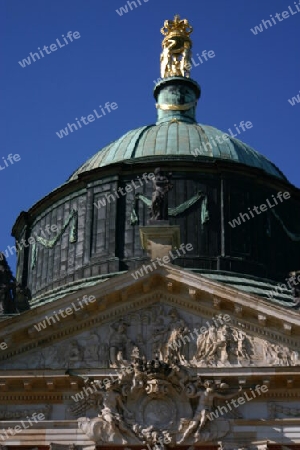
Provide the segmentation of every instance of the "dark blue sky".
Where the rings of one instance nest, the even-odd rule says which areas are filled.
[[[300,16],[293,0],[266,0],[262,1],[220,0],[138,0],[142,4],[122,16],[115,11],[126,4],[125,0],[2,0],[0,4],[1,30],[1,144],[0,165],[6,169],[0,170],[1,210],[0,249],[4,250],[15,243],[10,235],[15,219],[22,210],[27,210],[37,201],[64,182],[78,166],[104,146],[131,129],[155,122],[156,112],[152,92],[155,80],[160,76],[159,63],[162,37],[160,30],[165,19],[172,19],[176,13],[189,20],[195,29],[192,35],[194,56],[204,50],[214,50],[215,57],[193,69],[191,76],[202,86],[202,97],[198,105],[197,119],[200,123],[211,125],[225,131],[244,120],[252,122],[253,127],[238,137],[272,160],[285,174],[292,183],[299,187],[299,169],[300,103],[293,106],[287,100],[299,94],[300,86]],[[99,110],[106,102],[116,102],[118,106],[114,111],[61,139],[55,134],[70,122]],[[274,19],[276,24],[255,35],[249,30],[277,13],[293,10],[294,14],[281,21]],[[42,48],[56,43],[56,50],[23,68],[17,63]],[[62,35],[66,36],[69,31],[78,31],[81,37],[60,48],[57,39],[61,45],[65,44]],[[10,154],[20,154],[20,161],[10,163],[6,158]],[[15,270],[15,257],[9,257],[8,262]]]

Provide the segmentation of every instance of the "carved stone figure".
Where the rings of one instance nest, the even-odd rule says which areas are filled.
[[[162,317],[158,317],[152,327],[152,331],[150,341],[152,344],[152,356],[153,358],[157,357],[162,360],[164,360],[166,351],[165,344],[167,330]]]
[[[214,399],[230,399],[237,395],[237,393],[225,395],[222,395],[215,391],[214,387],[214,383],[209,381],[205,381],[203,385],[205,387],[205,391],[201,390],[195,394],[190,397],[199,397],[199,402],[193,417],[188,427],[183,434],[182,438],[178,442],[178,444],[182,444],[186,439],[189,435],[197,430],[198,435],[200,433],[201,429],[203,429],[208,419],[210,412],[212,411]],[[239,391],[243,390],[241,387]]]
[[[77,368],[80,367],[80,362],[82,361],[83,357],[83,350],[76,340],[73,340],[70,344],[70,345],[67,352],[67,367],[73,368]]]
[[[225,325],[217,329],[215,325],[211,325],[206,332],[200,335],[197,340],[197,348],[195,356],[192,362],[198,366],[220,366],[237,365],[235,364],[246,366],[251,364],[251,356],[252,351],[250,342],[246,334],[242,331],[232,327]]]
[[[300,270],[297,271],[289,272],[290,280],[291,285],[293,282],[292,289],[293,296],[297,301],[298,299],[298,305],[300,302],[300,284],[298,281],[298,277],[300,277]]]
[[[15,293],[15,301],[17,309],[20,313],[29,309],[30,309],[30,306],[29,302],[31,299],[31,293],[28,287],[24,287],[19,283],[16,284]]]
[[[228,325],[224,325],[218,332],[219,338],[218,346],[220,355],[220,362],[224,365],[230,364],[229,363],[229,351],[231,348],[231,331],[229,326]]]
[[[126,413],[128,419],[132,418],[133,414],[128,410],[123,401],[120,393],[116,390],[116,386],[111,382],[107,382],[105,391],[103,391],[99,394],[101,397],[98,418],[90,419],[83,417],[78,419],[79,426],[88,437],[98,443],[107,442],[126,444],[130,438],[135,444],[137,441],[136,437],[124,418],[123,414]]]
[[[98,357],[99,349],[99,337],[94,333],[92,333],[86,340],[85,344],[84,355],[84,361],[89,364],[90,363],[97,362],[98,364],[99,355]]]
[[[154,172],[155,176],[153,179],[153,187],[154,191],[152,195],[151,216],[151,220],[168,220],[168,200],[167,193],[171,190],[173,186],[170,182],[170,178],[171,174],[170,173],[168,178],[160,168],[156,168]]]
[[[249,360],[251,359],[248,353],[247,345],[246,344],[246,334],[243,332],[239,330],[233,330],[232,334],[237,344],[236,355],[237,353],[238,361],[240,362],[244,360]]]
[[[185,355],[188,351],[184,347],[189,341],[185,342],[184,337],[189,334],[189,329],[185,326],[180,326],[178,327],[174,327],[170,334],[169,339],[167,343],[166,361],[170,363],[175,361],[179,361],[182,365],[188,364]]]
[[[120,393],[116,392],[112,382],[109,383],[106,383],[106,390],[103,395],[103,408],[101,411],[101,416],[105,421],[109,423],[111,427],[118,426],[119,430],[125,432],[125,433],[130,432],[122,418],[123,411],[125,411],[129,417],[133,414],[127,409],[122,400]]]
[[[183,366],[181,366],[176,363],[172,363],[171,366],[172,370],[168,377],[172,385],[173,380],[176,380],[179,384],[181,388],[181,393],[185,388],[186,383],[189,381],[189,374],[187,369]]]
[[[7,314],[12,314],[17,312],[15,302],[15,279],[13,276],[4,254],[0,252],[0,314],[2,308],[2,313]]]
[[[123,364],[128,362],[129,348],[131,342],[126,333],[126,324],[121,322],[116,323],[111,326],[112,329],[111,334],[109,341],[109,345],[110,365],[112,367],[118,367]]]
[[[190,339],[183,339],[189,332],[187,325],[184,320],[179,317],[178,311],[173,307],[169,312],[170,321],[167,328],[166,337],[166,342],[165,347],[166,347],[164,360],[168,363],[178,363],[187,365],[189,363],[187,361],[189,352],[189,348],[188,343]]]
[[[139,352],[139,356],[142,357],[146,357],[146,355],[145,342],[141,333],[139,333],[136,338],[135,342],[137,349],[138,347]]]
[[[263,357],[266,362],[270,365],[287,366],[293,365],[293,362],[292,355],[288,348],[281,345],[275,344],[265,341],[262,342]]]
[[[167,430],[158,430],[152,425],[146,428],[143,428],[137,424],[134,427],[135,433],[142,439],[143,443],[147,443],[147,447],[151,446],[155,450],[160,450],[164,449],[164,444],[168,444],[172,442],[172,438]]]
[[[199,361],[205,361],[209,365],[213,365],[217,359],[224,365],[228,362],[228,355],[227,351],[229,340],[229,330],[226,325],[218,330],[214,325],[209,327],[207,332],[200,336],[197,340],[197,352],[195,358]]]
[[[291,355],[288,349],[280,346],[275,344],[274,349],[277,355],[277,364],[281,366],[289,366],[292,364],[292,360]]]
[[[207,331],[199,336],[197,340],[197,352],[195,356],[196,360],[210,359],[215,353],[217,349],[217,345],[218,339],[217,330],[215,326],[211,325]]]
[[[133,373],[135,374],[133,375],[132,382],[131,391],[134,391],[135,388],[140,388],[144,386],[145,374],[146,365],[144,360],[139,358],[137,358],[132,361]]]

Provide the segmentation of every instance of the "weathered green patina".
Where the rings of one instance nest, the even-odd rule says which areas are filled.
[[[229,136],[227,140],[223,139],[222,143],[218,143],[216,138],[222,141],[223,132],[211,126],[181,122],[176,121],[142,127],[130,131],[120,138],[102,149],[75,171],[70,178],[69,181],[75,180],[79,174],[101,167],[126,160],[135,163],[141,158],[154,157],[167,161],[180,157],[190,158],[191,161],[197,161],[219,159],[228,160],[234,163],[239,163],[258,168],[263,170],[267,173],[281,179],[286,180],[285,176],[281,172],[273,163],[246,144],[235,138]],[[197,156],[193,156],[196,151]]]

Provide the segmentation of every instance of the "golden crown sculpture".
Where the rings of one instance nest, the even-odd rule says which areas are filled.
[[[161,33],[165,36],[162,43],[161,66],[161,77],[164,78],[172,76],[190,77],[191,61],[191,54],[192,42],[190,38],[193,28],[186,19],[181,20],[179,15],[175,15],[174,20],[166,20],[163,27],[161,29]]]
[[[193,30],[193,28],[189,23],[187,19],[180,20],[180,16],[179,15],[175,15],[174,20],[165,20],[164,25],[161,29],[161,33],[166,36],[168,35],[169,37],[174,36],[182,36],[189,37]]]

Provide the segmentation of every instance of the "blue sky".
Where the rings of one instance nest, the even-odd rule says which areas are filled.
[[[78,166],[107,144],[131,129],[156,122],[156,111],[152,92],[155,80],[160,76],[159,63],[162,37],[160,30],[165,19],[172,19],[175,13],[188,19],[195,29],[192,35],[194,56],[204,50],[214,50],[215,57],[193,69],[191,75],[202,87],[202,96],[198,106],[197,121],[226,131],[243,120],[252,122],[253,127],[238,137],[273,161],[294,185],[299,186],[299,161],[300,103],[293,106],[287,101],[300,92],[300,17],[293,0],[254,0],[250,2],[238,0],[147,0],[136,0],[137,6],[120,16],[115,10],[128,3],[122,0],[2,0],[0,4],[1,30],[1,142],[0,165],[6,169],[0,170],[1,202],[0,250],[14,244],[11,229],[19,213],[27,210],[36,202],[64,182]],[[77,117],[86,116],[107,102],[116,102],[119,108],[61,139],[55,134]],[[290,9],[294,12],[271,27],[255,35],[249,30],[274,15]],[[50,53],[23,68],[17,63],[46,45]],[[79,31],[80,37],[67,45],[63,39],[69,31]],[[12,164],[6,159],[9,154],[19,154],[21,159]],[[15,272],[15,258],[11,257],[7,260]],[[56,43],[57,49],[50,52],[49,46]]]

